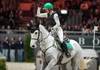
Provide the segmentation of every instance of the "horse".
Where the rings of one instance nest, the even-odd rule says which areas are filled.
[[[41,69],[44,70],[51,70],[55,65],[60,64],[67,64],[70,60],[71,62],[72,70],[80,70],[80,69],[83,70],[83,69],[81,69],[81,66],[82,63],[81,62],[83,58],[82,55],[82,49],[80,45],[79,46],[78,42],[72,39],[69,39],[70,42],[73,48],[70,53],[72,55],[70,57],[66,57],[66,55],[60,50],[60,46],[55,39],[50,33],[43,25],[39,24],[39,28],[35,30],[31,33],[31,36],[30,47],[34,48],[33,47],[37,48],[35,47],[39,47],[42,52],[44,53],[45,61],[47,63],[45,67]],[[61,58],[62,55],[62,60]]]

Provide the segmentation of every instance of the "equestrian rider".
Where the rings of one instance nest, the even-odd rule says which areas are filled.
[[[49,2],[48,2],[44,4],[43,8],[46,12],[45,13],[41,13],[41,7],[38,7],[37,11],[37,15],[35,16],[42,18],[50,18],[48,19],[52,18],[54,21],[55,25],[51,28],[51,32],[54,36],[54,37],[61,46],[62,50],[65,52],[66,56],[68,56],[69,58],[70,54],[68,51],[68,48],[66,47],[66,43],[65,45],[63,38],[64,40],[63,35],[63,30],[60,25],[60,20],[58,19],[62,19],[60,17],[61,15],[65,15],[69,13],[68,12],[67,10],[53,11],[53,4]],[[63,20],[64,21],[64,17]],[[62,24],[62,21],[61,22]],[[64,23],[65,22],[63,22],[63,23]]]

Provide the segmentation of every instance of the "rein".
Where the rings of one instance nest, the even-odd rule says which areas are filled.
[[[30,39],[37,40],[37,43],[39,47],[40,45],[40,43],[49,37],[50,33],[44,38],[42,38],[40,41],[40,35],[42,35],[42,37],[43,37],[42,32],[38,29],[39,30],[38,35],[38,37],[36,38],[32,38]],[[48,46],[47,50],[46,48],[44,52],[41,48],[39,49],[42,51],[45,55],[45,53],[48,49],[52,47],[51,45],[49,48]]]
[[[41,40],[39,40],[40,36],[40,32],[41,34],[43,33],[39,30],[38,38],[32,38],[30,39],[37,40],[39,42],[41,42],[49,37],[50,33],[44,38]]]

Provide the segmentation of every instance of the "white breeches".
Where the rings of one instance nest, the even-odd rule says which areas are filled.
[[[63,31],[61,27],[56,27],[58,28],[53,28],[51,31],[51,32],[54,37],[58,37],[60,42],[63,43]]]
[[[58,34],[59,39],[61,42],[62,44],[63,42],[63,31],[61,27],[58,27],[57,36]]]

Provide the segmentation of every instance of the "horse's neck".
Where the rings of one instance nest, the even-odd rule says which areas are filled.
[[[47,37],[49,34],[49,33],[42,24],[41,26],[40,24],[40,30],[43,38]]]
[[[54,42],[54,39],[50,34],[46,37],[48,38],[46,38],[41,42],[41,46],[40,46],[42,50],[46,50],[50,47],[53,46]]]
[[[42,34],[41,34],[43,38],[45,38],[50,34],[48,32],[44,31],[42,31]]]
[[[43,39],[43,41],[41,43],[41,49],[46,49],[52,46],[53,44],[54,39],[45,28],[44,26],[40,24],[39,26],[41,33],[41,39]]]

